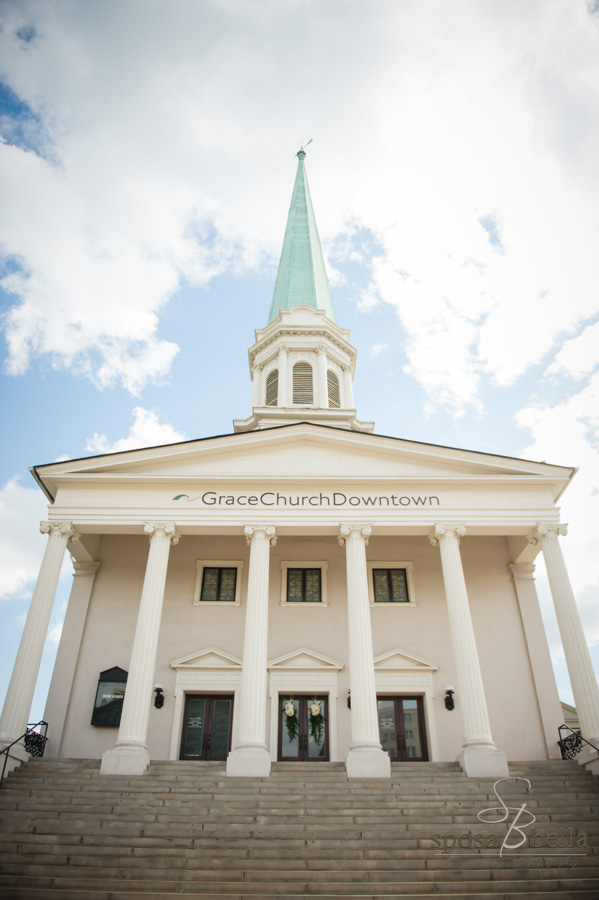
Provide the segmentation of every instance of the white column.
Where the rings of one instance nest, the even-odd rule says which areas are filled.
[[[318,408],[324,409],[328,408],[327,364],[326,349],[324,345],[319,345],[317,349],[317,395],[316,399]]]
[[[288,395],[288,366],[287,351],[288,349],[286,344],[281,344],[278,353],[278,394],[277,405],[280,407],[286,407],[290,406]]]
[[[244,528],[250,551],[243,658],[239,708],[235,711],[238,718],[237,745],[227,758],[227,776],[264,777],[270,774],[271,762],[266,743],[267,666],[269,577],[270,548],[276,541],[274,526],[256,525]]]
[[[530,540],[540,542],[546,568],[574,697],[577,713],[582,735],[594,744],[599,742],[599,690],[596,677],[591,660],[558,537],[567,533],[567,526],[539,524]]]
[[[252,408],[263,406],[265,401],[262,396],[262,367],[258,365],[255,365],[252,371],[252,377],[253,381],[252,390]]]
[[[135,633],[118,737],[114,748],[104,753],[101,766],[101,774],[143,774],[150,761],[147,745],[147,735],[149,715],[153,697],[153,684],[168,561],[171,543],[178,543],[179,538],[174,525],[170,524],[145,524],[144,530],[151,540]]]
[[[505,777],[509,775],[506,754],[496,748],[492,738],[482,678],[459,548],[459,541],[466,531],[464,525],[436,525],[430,539],[432,544],[439,546],[440,550],[450,629],[457,675],[457,705],[461,712],[464,738],[463,748],[458,760],[466,775],[474,777]]]
[[[345,543],[346,553],[350,678],[351,696],[351,726],[352,740],[346,763],[347,777],[390,777],[390,757],[381,749],[378,721],[371,625],[366,562],[366,546],[372,530],[369,525],[345,524],[340,527],[340,543]]]
[[[0,720],[0,746],[10,743],[25,732],[27,725],[52,609],[66,547],[70,538],[76,539],[76,534],[70,522],[41,522],[40,531],[49,535],[22,636]]]
[[[558,729],[563,721],[563,711],[560,703],[535,585],[534,571],[536,566],[531,563],[510,563],[508,567],[512,575],[532,671],[540,716],[544,733],[548,758],[562,758],[557,742]]]
[[[83,637],[86,619],[96,574],[101,565],[100,561],[73,561],[74,572],[73,582],[49,690],[44,718],[49,724],[48,741],[44,754],[45,758],[55,758],[63,755],[63,733],[79,656],[78,652]]]
[[[350,366],[345,366],[343,369],[343,390],[342,407],[346,409],[354,409],[353,386]]]

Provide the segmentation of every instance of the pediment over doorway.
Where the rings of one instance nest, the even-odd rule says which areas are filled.
[[[438,666],[430,661],[399,649],[395,649],[379,656],[374,659],[374,665],[376,670],[390,671],[404,671],[408,670],[412,671],[416,670],[422,672],[433,672],[437,670]]]
[[[308,649],[303,648],[269,661],[267,668],[270,670],[283,670],[287,669],[300,670],[325,670],[337,672],[344,668],[343,663]]]
[[[173,661],[170,664],[173,669],[231,669],[242,670],[242,660],[213,647],[191,654]]]

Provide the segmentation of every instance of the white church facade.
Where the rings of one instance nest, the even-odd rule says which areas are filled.
[[[269,320],[248,352],[253,387],[251,416],[235,421],[232,434],[39,466],[32,472],[48,498],[47,546],[0,723],[0,741],[7,745],[25,731],[59,573],[66,550],[74,560],[73,585],[47,703],[48,756],[102,759],[102,773],[142,774],[151,760],[225,760],[228,776],[268,776],[273,761],[345,762],[349,777],[389,777],[393,761],[459,761],[467,775],[502,777],[510,761],[559,758],[558,729],[563,720],[534,583],[534,563],[539,551],[544,555],[583,736],[599,739],[599,693],[560,547],[565,530],[557,503],[575,471],[570,468],[376,435],[373,423],[357,419],[352,390],[356,357],[348,332],[337,325],[300,150],[297,174]]]

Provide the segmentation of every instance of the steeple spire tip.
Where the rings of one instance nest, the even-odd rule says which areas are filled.
[[[305,150],[306,147],[311,143],[312,143],[313,139],[311,138],[305,145],[301,144],[300,145],[300,149],[297,153],[296,155],[297,157],[300,161],[304,159],[306,155]]]
[[[281,255],[268,321],[270,323],[279,316],[281,309],[288,309],[300,305],[306,305],[322,310],[332,322],[336,322],[331,294],[303,161],[306,155],[305,148],[311,143],[311,139],[297,151],[298,165]]]

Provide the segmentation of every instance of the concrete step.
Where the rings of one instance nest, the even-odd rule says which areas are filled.
[[[499,857],[499,849],[472,852],[470,833],[495,834],[498,848],[506,833],[506,823],[479,823],[477,813],[498,807],[493,779],[467,780],[455,764],[394,764],[392,780],[347,780],[343,764],[276,764],[270,779],[226,779],[224,764],[158,762],[143,777],[100,776],[98,762],[39,760],[11,774],[0,793],[0,897],[14,900],[35,895],[52,900],[165,900],[170,897],[238,898],[311,896],[317,898],[457,897],[522,900],[599,897],[599,787],[596,780],[574,764],[557,761],[511,767],[534,784],[531,792],[524,791],[522,782],[503,782],[501,794],[514,813],[524,804],[536,817],[536,835],[560,834],[563,847],[530,849],[527,856]],[[583,833],[587,836],[584,851],[564,845],[564,837]]]

